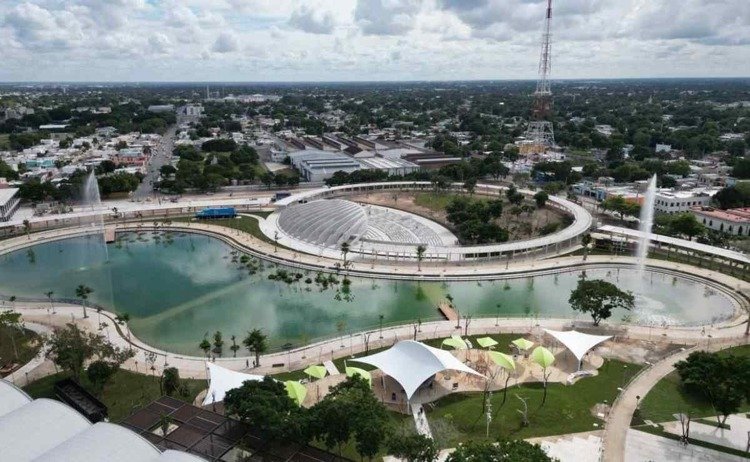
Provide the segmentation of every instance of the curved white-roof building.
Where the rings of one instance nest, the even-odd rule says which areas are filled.
[[[359,239],[367,229],[368,225],[367,214],[362,206],[351,201],[339,199],[317,200],[310,202],[292,205],[281,211],[278,218],[278,224],[282,232],[298,240],[324,247],[337,248],[344,242],[349,242]]]
[[[98,462],[102,461],[115,462],[199,462],[205,459],[182,452],[169,450],[162,453],[157,447],[135,433],[118,425],[102,422],[93,425],[84,417],[66,404],[53,400],[44,398],[33,400],[24,392],[7,381],[0,380],[0,460],[18,462]]]

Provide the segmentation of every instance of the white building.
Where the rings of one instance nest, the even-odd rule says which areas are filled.
[[[655,152],[658,153],[667,153],[671,152],[672,148],[672,146],[667,144],[656,144],[655,148]]]
[[[708,228],[733,235],[744,236],[750,236],[750,208],[740,208],[724,210],[718,210],[710,208],[697,208],[692,210],[698,221]]]
[[[314,149],[306,149],[295,152],[289,154],[293,166],[299,171],[300,175],[310,182],[321,182],[332,177],[335,172],[342,171],[349,173],[362,169],[361,164],[356,160],[342,153],[330,152]]]
[[[10,220],[17,209],[19,208],[20,200],[17,196],[19,189],[17,188],[4,188],[0,190],[0,222],[6,222]]]
[[[178,112],[182,115],[190,117],[202,117],[204,109],[202,105],[198,104],[188,104],[183,106],[178,109]]]
[[[699,188],[689,191],[673,191],[661,190],[656,193],[654,210],[659,213],[664,213],[671,214],[689,211],[692,207],[705,207],[709,205],[713,196],[718,190],[714,189]]]

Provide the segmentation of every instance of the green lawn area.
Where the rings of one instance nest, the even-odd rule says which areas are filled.
[[[9,150],[10,148],[9,138],[9,134],[0,134],[0,150]]]
[[[704,417],[713,418],[714,412],[709,403],[704,400],[685,391],[682,387],[677,371],[674,371],[658,382],[649,392],[640,404],[640,420],[647,419],[656,422],[662,422],[674,420],[674,415],[681,412],[690,414],[694,417]],[[750,344],[721,351],[722,353],[750,357]],[[750,406],[747,402],[740,407],[742,412],[750,411]]]
[[[99,395],[95,394],[108,408],[109,419],[114,422],[118,422],[131,414],[133,410],[146,405],[162,396],[160,390],[158,377],[136,373],[120,369],[110,380]],[[23,389],[34,398],[46,397],[55,399],[53,388],[55,382],[66,377],[67,373],[61,372],[33,382]],[[187,390],[186,396],[175,395],[176,398],[192,403],[199,392],[207,387],[205,380],[181,379]],[[92,388],[85,376],[81,381],[82,385],[91,392]]]
[[[41,340],[38,334],[32,331],[25,329],[24,330],[12,329],[8,327],[0,327],[0,367],[11,362],[16,362],[20,364],[24,364],[31,360],[38,352],[41,345]],[[17,350],[18,356],[18,360],[15,359]]]
[[[543,388],[541,383],[526,384],[519,387],[513,386],[509,387],[506,404],[502,405],[503,391],[494,392],[491,401],[494,414],[490,425],[489,440],[500,438],[521,439],[601,429],[603,422],[594,416],[592,409],[597,403],[612,402],[618,394],[617,388],[622,386],[639,371],[641,366],[608,359],[595,377],[585,378],[570,386],[557,383],[548,385],[547,402],[542,406]],[[436,402],[434,410],[428,410],[428,419],[432,427],[449,434],[442,444],[450,446],[469,440],[485,440],[486,421],[483,412],[483,396],[479,393],[450,395]],[[517,410],[522,409],[523,405],[516,395],[527,399],[530,426],[521,427],[522,416]]]
[[[444,212],[447,205],[458,195],[450,193],[441,193],[433,192],[429,193],[423,192],[414,193],[414,202],[415,204],[429,209],[433,211]]]

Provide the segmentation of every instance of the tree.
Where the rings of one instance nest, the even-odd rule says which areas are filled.
[[[688,391],[706,399],[713,408],[719,424],[725,424],[728,415],[738,412],[744,400],[750,400],[750,388],[746,382],[750,376],[750,359],[729,354],[710,353],[702,351],[697,351],[690,354],[686,360],[676,363],[675,367],[679,374],[683,385]]]
[[[588,280],[584,279],[579,279],[576,289],[571,292],[569,300],[571,307],[575,310],[584,313],[589,313],[594,321],[594,325],[598,325],[602,319],[606,319],[610,317],[613,309],[620,308],[630,310],[634,307],[634,295],[629,291],[622,291],[615,285],[609,282],[603,280],[597,279]]]
[[[340,454],[342,445],[354,437],[355,447],[361,456],[371,458],[376,455],[385,441],[389,428],[389,418],[386,409],[373,393],[368,382],[358,376],[353,376],[332,388],[330,393],[322,400],[312,408],[311,430],[314,437],[323,442],[330,449],[338,447]]]
[[[581,238],[581,243],[583,247],[583,260],[585,261],[587,258],[587,254],[589,249],[589,245],[590,245],[592,241],[592,237],[590,233],[585,233]]]
[[[211,344],[209,340],[205,336],[199,344],[199,349],[203,350],[204,354],[208,357],[209,352],[211,348]]]
[[[117,365],[107,361],[98,360],[90,363],[86,370],[86,374],[89,381],[97,392],[101,392],[101,391],[106,383],[118,369]]]
[[[735,163],[733,167],[732,174],[735,178],[742,179],[750,179],[750,158],[741,158],[743,159],[738,159]]]
[[[495,444],[488,442],[476,442],[470,441],[461,445],[447,458],[447,462],[515,462],[519,461],[528,462],[551,462],[556,460],[549,457],[542,447],[538,444],[534,444],[521,440],[510,440],[508,441],[500,441]]]
[[[231,337],[232,346],[231,344],[230,349],[233,353],[233,357],[236,357],[237,352],[240,348],[240,347],[236,342],[236,337],[237,336],[233,335]]]
[[[222,334],[219,330],[214,333],[213,340],[213,346],[214,344],[213,352],[218,355],[221,356],[224,343]]]
[[[426,252],[427,248],[425,245],[421,244],[416,247],[416,252],[418,263],[418,270],[421,271],[421,262],[423,261],[425,252]]]
[[[302,442],[307,442],[304,420],[304,410],[297,405],[288,395],[283,383],[267,376],[261,381],[251,380],[245,381],[241,387],[227,391],[224,399],[224,403],[228,415],[235,415],[243,422],[247,424],[263,437],[273,440],[290,439]]]
[[[82,303],[83,311],[83,317],[88,318],[86,310],[87,305],[87,301],[89,297],[94,291],[93,289],[82,284],[76,288],[75,292],[77,297],[81,299]]]
[[[173,366],[168,368],[164,369],[161,380],[162,386],[162,392],[169,396],[180,390],[181,385],[180,381],[179,370]]]
[[[264,172],[260,177],[261,182],[269,189],[274,182],[274,174],[270,172]]]
[[[47,348],[46,356],[62,369],[70,372],[76,380],[80,379],[84,369],[84,364],[93,358],[103,361],[108,361],[112,367],[117,367],[135,354],[132,350],[123,350],[113,345],[102,336],[97,334],[84,332],[77,325],[68,323],[65,328],[55,330],[52,335],[44,341]]]
[[[388,440],[387,447],[389,452],[395,456],[404,459],[408,462],[432,462],[437,458],[438,452],[437,448],[433,439],[420,434],[394,434]]]
[[[268,350],[267,337],[260,329],[252,329],[243,340],[243,344],[250,352],[255,354],[255,365],[256,367],[260,365],[260,355]]]
[[[548,192],[544,191],[539,191],[533,196],[536,204],[537,208],[540,208],[544,207],[549,198]]]
[[[721,209],[725,209],[750,206],[750,183],[747,182],[743,183],[738,182],[736,185],[723,188],[714,195],[712,199]]]
[[[0,328],[5,328],[9,329],[10,336],[15,360],[19,359],[17,347],[15,340],[15,330],[21,330],[21,322],[20,324],[21,314],[11,310],[7,310],[0,313]]]
[[[159,171],[162,176],[169,176],[174,174],[178,171],[177,170],[174,166],[168,164],[160,167]]]
[[[349,253],[350,249],[350,244],[347,242],[343,242],[340,246],[340,250],[342,255],[344,269],[347,265],[347,254]]]
[[[670,228],[675,233],[687,236],[691,241],[693,237],[701,235],[705,232],[705,228],[692,213],[684,212],[673,216],[670,223]]]
[[[475,177],[471,177],[466,179],[463,186],[466,191],[469,192],[470,196],[474,194],[477,183],[477,179]]]

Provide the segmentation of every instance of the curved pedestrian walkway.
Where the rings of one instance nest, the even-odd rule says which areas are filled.
[[[605,424],[605,431],[602,442],[602,461],[607,462],[624,462],[626,440],[634,412],[640,399],[645,397],[652,388],[663,378],[675,370],[675,363],[684,360],[694,351],[716,351],[734,346],[743,345],[750,343],[750,338],[741,334],[740,337],[715,339],[710,343],[702,342],[692,347],[677,352],[665,358],[640,372],[624,389],[613,404]]]

